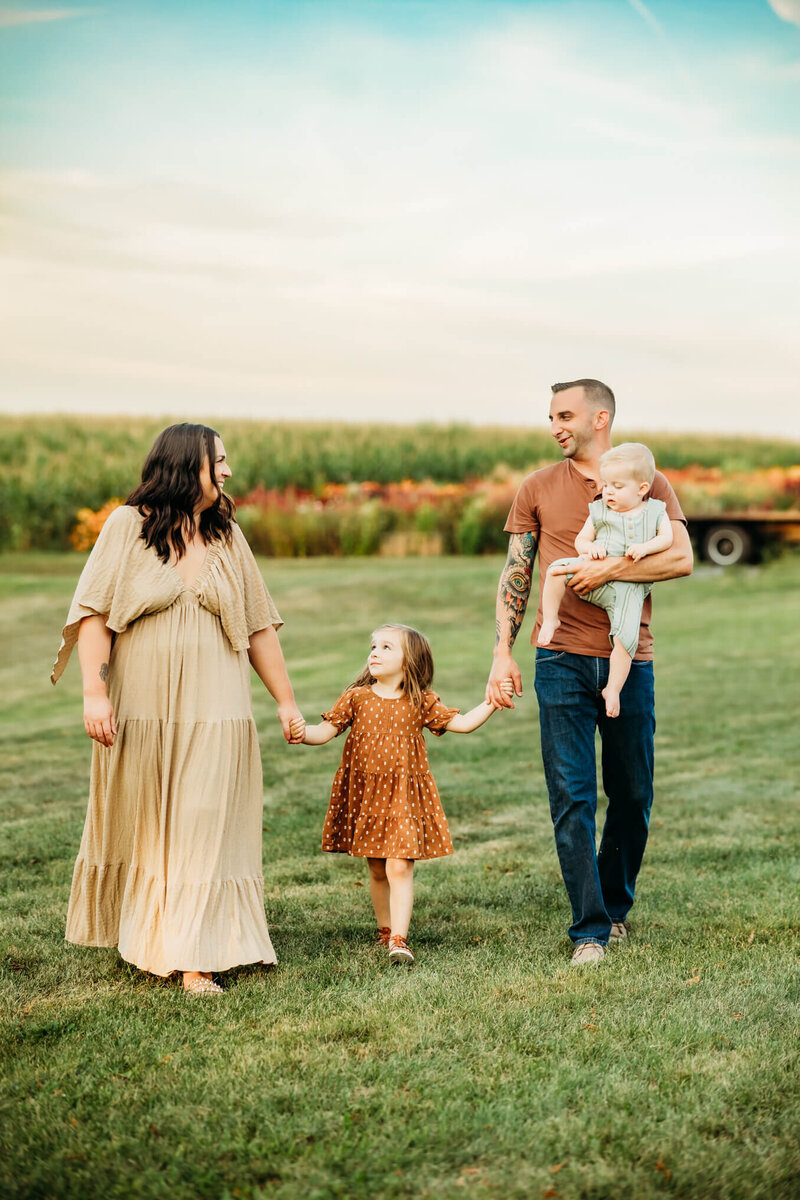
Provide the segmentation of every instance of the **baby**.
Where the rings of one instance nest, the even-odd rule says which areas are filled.
[[[669,548],[673,540],[673,533],[664,502],[646,498],[655,475],[655,461],[649,449],[640,443],[624,443],[606,452],[600,459],[602,498],[589,504],[589,517],[574,542],[580,557],[556,560],[548,570],[542,594],[542,621],[537,640],[539,646],[548,646],[560,624],[559,609],[568,582],[579,565],[587,559],[604,559],[609,555],[627,557],[634,561]],[[637,651],[643,602],[653,586],[647,583],[610,580],[581,598],[606,610],[609,616],[612,647],[607,686],[602,690],[608,718],[619,716],[620,694],[630,671],[631,662]]]

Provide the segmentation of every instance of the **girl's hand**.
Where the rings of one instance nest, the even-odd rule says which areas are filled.
[[[301,743],[305,737],[306,725],[305,720],[301,716],[291,720],[289,728],[290,730],[290,744]]]
[[[626,556],[635,562],[646,556],[647,552],[644,544],[631,544],[626,551]]]
[[[600,560],[605,559],[607,555],[607,551],[605,546],[599,543],[594,543],[591,547],[589,553],[589,557],[594,560]]]
[[[112,706],[107,695],[88,695],[84,697],[84,726],[89,737],[108,747],[112,746],[117,729]]]

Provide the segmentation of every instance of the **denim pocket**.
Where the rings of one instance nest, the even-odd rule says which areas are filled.
[[[540,663],[553,662],[562,659],[566,656],[568,652],[563,652],[551,651],[544,647],[540,647],[536,649],[535,661],[538,665]]]

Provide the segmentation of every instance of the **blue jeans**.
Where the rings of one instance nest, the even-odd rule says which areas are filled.
[[[601,692],[608,680],[609,659],[537,648],[535,686],[539,705],[542,755],[560,866],[571,905],[573,921],[568,934],[576,944],[591,940],[606,945],[612,921],[623,921],[633,903],[635,884],[645,850],[653,795],[654,683],[653,662],[634,660],[621,694],[620,716],[607,719]],[[600,731],[602,742],[602,782],[609,802],[600,847],[596,852],[596,809],[597,803],[595,729]]]

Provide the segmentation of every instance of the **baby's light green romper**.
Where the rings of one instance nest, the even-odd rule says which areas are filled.
[[[604,545],[609,556],[624,556],[629,546],[647,541],[655,536],[659,522],[666,509],[664,501],[649,499],[636,513],[621,513],[610,510],[602,499],[589,503],[589,513],[594,527],[596,540]],[[635,657],[638,646],[643,601],[651,590],[652,584],[622,581],[610,581],[580,598],[604,609],[610,618],[610,642],[619,639],[631,657]],[[568,565],[576,568],[583,561],[577,557],[558,560],[559,565]]]

